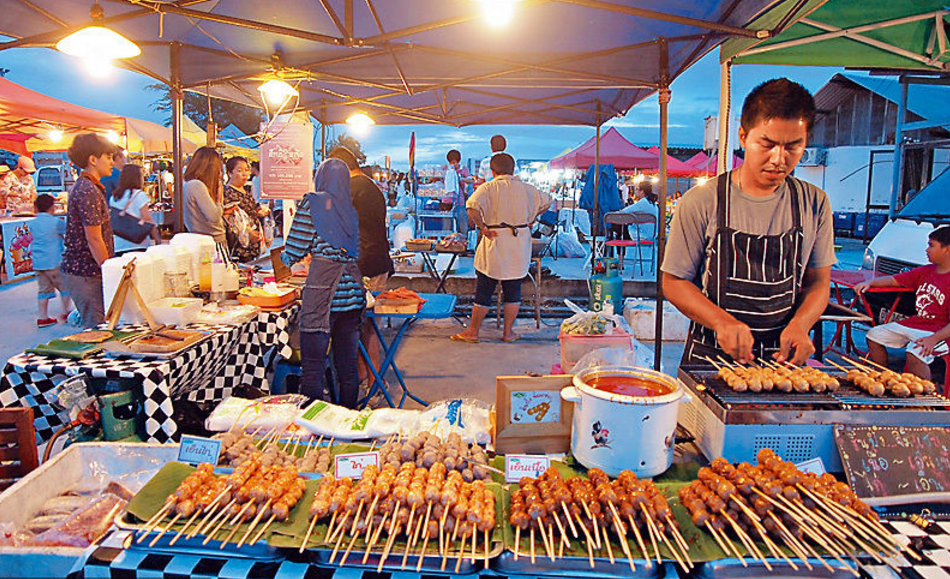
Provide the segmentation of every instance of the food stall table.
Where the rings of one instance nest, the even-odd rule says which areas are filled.
[[[834,297],[838,304],[862,313],[871,318],[870,325],[876,325],[873,312],[864,295],[855,293],[854,297],[849,301],[842,296],[842,288],[853,289],[857,284],[868,281],[876,277],[874,272],[867,270],[845,270],[831,269],[831,284],[834,291]],[[885,323],[889,322],[900,301],[902,294],[915,291],[910,288],[869,288],[866,293],[894,293],[894,298],[886,316],[880,323]],[[860,353],[865,356],[866,353],[856,348],[851,334],[851,326],[847,323],[846,334],[846,351]],[[832,343],[838,341],[846,323],[839,321]]]
[[[101,354],[81,360],[76,360],[25,353],[9,358],[0,378],[0,406],[28,406],[34,409],[36,435],[40,442],[48,440],[54,432],[67,423],[68,419],[53,405],[48,393],[67,377],[81,375],[98,378],[141,380],[146,434],[150,442],[164,442],[178,438],[178,428],[173,418],[173,398],[185,397],[196,402],[219,401],[228,396],[233,388],[245,385],[267,390],[265,355],[272,345],[277,344],[279,354],[285,356],[290,352],[288,327],[295,308],[274,313],[264,312],[241,325],[211,325],[193,324],[188,328],[210,331],[210,336],[169,359],[142,359],[127,357],[108,357]]]
[[[383,377],[390,366],[402,387],[403,393],[398,407],[402,408],[407,397],[411,398],[424,406],[428,405],[425,401],[410,392],[399,369],[395,363],[394,357],[407,330],[414,321],[425,319],[445,319],[451,317],[454,311],[457,298],[452,294],[430,293],[424,293],[419,296],[426,300],[419,311],[413,314],[377,314],[372,310],[367,310],[367,315],[380,342],[385,355],[384,359],[378,368],[374,367],[364,346],[360,342],[360,352],[372,373],[374,381],[366,397],[358,402],[358,406],[365,406],[379,388],[391,408],[396,406],[383,384]],[[402,319],[402,322],[391,342],[387,343],[378,325],[378,318]]]
[[[464,255],[464,252],[452,252],[432,250],[430,251],[423,251],[417,252],[422,256],[425,269],[431,278],[439,282],[435,292],[439,293],[446,293],[445,284],[446,280],[459,256]],[[440,272],[437,266],[437,259],[439,254],[449,254],[451,257],[445,269]]]

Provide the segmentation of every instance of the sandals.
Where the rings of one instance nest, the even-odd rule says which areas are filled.
[[[470,343],[477,343],[480,341],[476,338],[474,339],[463,335],[462,333],[458,333],[450,336],[450,340],[459,342]]]

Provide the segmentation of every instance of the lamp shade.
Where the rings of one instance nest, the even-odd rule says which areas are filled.
[[[60,40],[56,45],[57,50],[70,55],[79,57],[102,60],[108,60],[129,58],[141,55],[141,49],[134,43],[130,41],[120,34],[108,28],[100,26],[88,26]]]

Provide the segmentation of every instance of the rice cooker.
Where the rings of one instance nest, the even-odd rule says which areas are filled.
[[[672,462],[679,401],[688,402],[690,398],[680,381],[663,373],[643,368],[615,366],[600,366],[586,369],[574,376],[572,385],[561,390],[562,399],[574,403],[571,450],[576,459],[587,468],[598,468],[614,478],[623,470],[629,470],[642,478],[654,477],[667,470]],[[662,392],[654,396],[631,396],[596,389],[587,382],[598,377],[624,377],[653,384]]]

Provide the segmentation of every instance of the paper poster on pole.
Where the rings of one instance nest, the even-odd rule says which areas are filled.
[[[314,170],[313,153],[314,128],[311,122],[298,119],[291,119],[281,116],[268,123],[262,123],[262,132],[266,134],[266,139],[261,146],[260,162],[261,166],[261,196],[265,199],[299,199],[314,188],[312,183]]]

